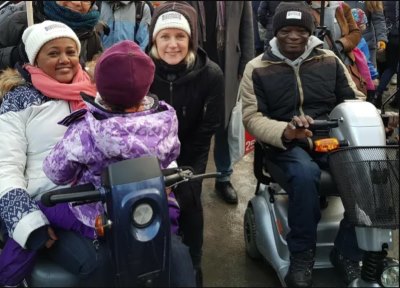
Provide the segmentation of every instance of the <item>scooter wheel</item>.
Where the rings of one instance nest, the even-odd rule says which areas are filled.
[[[256,229],[254,211],[252,207],[253,206],[248,206],[245,212],[244,219],[244,235],[245,245],[246,251],[249,257],[253,259],[258,259],[262,258],[262,256],[258,249],[256,242]]]

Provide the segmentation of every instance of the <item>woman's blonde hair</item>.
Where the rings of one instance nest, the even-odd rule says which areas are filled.
[[[186,63],[188,69],[192,68],[194,65],[196,60],[196,56],[192,49],[190,48],[186,56],[183,61]],[[158,60],[161,59],[157,50],[157,48],[155,42],[153,42],[152,46],[149,52],[149,56],[154,59]]]

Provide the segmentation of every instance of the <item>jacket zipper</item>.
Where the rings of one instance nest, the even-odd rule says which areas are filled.
[[[170,105],[173,106],[173,82],[169,82],[169,86],[170,98]]]
[[[297,93],[299,97],[299,111],[300,115],[304,115],[303,107],[304,97],[301,82],[299,76],[299,71],[300,65],[296,66],[295,65],[294,70],[296,79],[296,100],[297,99]],[[296,113],[296,106],[295,109],[294,113]],[[295,102],[296,104],[297,100]]]
[[[186,106],[182,106],[182,114],[185,119],[186,117]]]

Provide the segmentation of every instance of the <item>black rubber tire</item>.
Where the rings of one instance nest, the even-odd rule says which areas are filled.
[[[256,229],[254,211],[251,205],[247,207],[247,208],[244,215],[244,236],[246,252],[250,258],[254,259],[258,259],[262,258],[262,256],[258,249],[256,242]]]

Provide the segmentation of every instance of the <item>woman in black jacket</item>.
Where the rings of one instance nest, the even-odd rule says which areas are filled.
[[[185,2],[168,2],[163,3],[155,9],[150,28],[151,43],[149,53],[156,66],[156,75],[150,91],[158,96],[160,100],[164,100],[174,107],[178,116],[179,128],[178,136],[181,142],[181,151],[178,160],[179,165],[187,165],[193,167],[196,173],[204,173],[206,169],[211,139],[221,122],[224,109],[223,103],[224,85],[223,74],[218,65],[210,60],[202,49],[197,47],[197,15],[195,10]],[[176,191],[176,195],[181,208],[180,227],[184,243],[189,246],[190,252],[196,272],[197,285],[201,285],[201,261],[203,238],[203,212],[201,200],[202,181],[198,181],[180,185]]]

